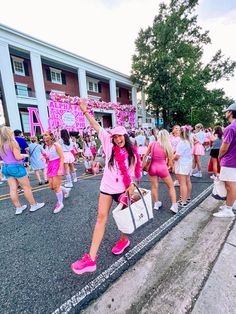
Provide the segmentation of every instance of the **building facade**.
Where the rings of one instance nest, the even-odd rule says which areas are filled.
[[[137,109],[137,91],[135,86],[130,81],[128,76],[96,63],[22,33],[3,25],[0,25],[0,105],[1,123],[5,123],[15,129],[20,129],[27,134],[29,131],[29,115],[27,107],[37,107],[42,126],[46,129],[48,125],[48,112],[47,103],[51,91],[67,95],[80,97],[107,102],[135,105]],[[96,109],[95,112],[95,117],[100,124],[104,127],[114,127],[116,123],[115,117],[113,111]],[[136,125],[138,122],[138,109],[136,112]]]

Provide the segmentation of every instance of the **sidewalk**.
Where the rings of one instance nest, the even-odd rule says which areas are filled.
[[[210,196],[188,215],[133,266],[126,272],[99,298],[80,313],[86,314],[105,313],[128,314],[144,313],[153,314],[180,314],[184,313],[203,314],[232,314],[236,313],[236,226],[233,219],[225,218],[214,218],[211,213],[217,211],[222,202],[215,200]]]

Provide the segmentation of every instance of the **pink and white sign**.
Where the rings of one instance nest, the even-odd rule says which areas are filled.
[[[85,118],[78,105],[75,105],[63,102],[56,101],[50,100],[52,101],[48,101],[49,116],[48,123],[50,129],[62,128],[66,128],[69,131],[78,131],[86,126],[85,122]]]

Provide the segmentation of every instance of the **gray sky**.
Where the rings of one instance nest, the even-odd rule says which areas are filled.
[[[21,0],[20,2],[16,0],[2,0],[0,14],[0,22],[6,25],[50,43],[107,66],[124,73],[129,74],[131,66],[131,58],[135,48],[134,42],[138,35],[140,28],[145,28],[152,24],[154,16],[158,13],[158,6],[160,2],[168,2],[168,0],[161,1],[159,0],[70,0],[66,1],[58,0]],[[209,30],[212,41],[211,45],[205,49],[205,53],[204,60],[207,61],[217,50],[221,48],[224,54],[232,59],[236,60],[236,48],[234,48],[234,39],[236,32],[236,0],[199,0],[198,15],[199,13],[199,23],[205,30]],[[236,79],[234,78],[228,82],[222,82],[216,87],[223,87],[227,95],[233,97],[236,101]]]

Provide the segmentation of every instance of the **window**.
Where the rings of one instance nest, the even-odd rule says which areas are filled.
[[[97,93],[101,92],[101,88],[99,88],[99,84],[100,86],[99,80],[87,77],[87,90],[93,92]]]
[[[116,97],[119,98],[121,97],[120,88],[118,87],[116,87]]]
[[[128,99],[131,100],[132,100],[132,91],[130,90],[128,90]]]
[[[23,130],[23,132],[30,133],[30,128],[29,117],[29,113],[27,112],[20,112],[22,124]]]
[[[54,83],[58,84],[62,84],[62,79],[61,70],[57,70],[57,69],[50,68],[51,76],[51,81]]]
[[[27,85],[23,84],[20,84],[16,83],[16,94],[19,96],[24,96],[29,97],[28,89]]]
[[[88,90],[94,92],[98,93],[98,83],[90,81],[88,83]]]
[[[25,76],[24,64],[23,59],[16,57],[12,57],[12,58],[14,73],[15,74],[23,76]]]

